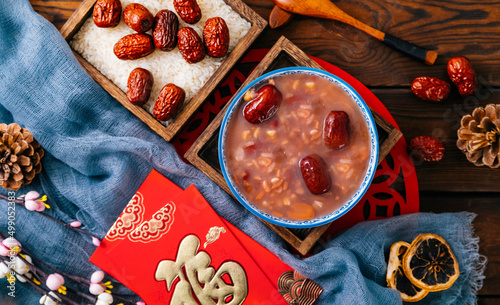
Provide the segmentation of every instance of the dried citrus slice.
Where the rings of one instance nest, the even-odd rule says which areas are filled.
[[[405,274],[403,268],[402,263],[403,257],[406,252],[410,246],[408,243],[401,241],[397,242],[391,246],[388,265],[386,278],[388,286],[393,289],[398,290],[401,294],[402,300],[406,302],[416,302],[420,300],[425,297],[429,293],[426,290],[419,288],[412,284]]]
[[[411,282],[418,287],[430,291],[438,291],[450,288],[459,276],[459,267],[456,259],[452,251],[449,246],[443,238],[435,234],[421,234],[413,241],[403,258],[403,268],[406,275]]]

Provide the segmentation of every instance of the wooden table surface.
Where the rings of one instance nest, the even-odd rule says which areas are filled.
[[[439,55],[435,66],[426,66],[390,49],[378,41],[351,27],[334,21],[295,16],[291,23],[275,30],[267,29],[254,45],[255,48],[270,48],[283,34],[307,53],[327,61],[343,69],[357,78],[371,89],[389,110],[399,125],[406,139],[422,135],[435,135],[443,138],[446,146],[445,158],[437,164],[422,164],[416,166],[421,193],[421,211],[444,212],[469,211],[479,214],[474,223],[477,234],[480,238],[480,252],[489,258],[483,289],[479,290],[480,299],[479,304],[500,304],[500,170],[476,167],[467,161],[463,153],[456,148],[457,130],[461,117],[477,107],[500,101],[500,4],[499,0],[479,0],[475,1],[457,0],[380,0],[362,1],[334,0],[339,7],[356,18],[378,29],[421,46],[438,51]],[[483,88],[480,95],[464,99],[455,90],[447,101],[437,104],[420,101],[410,93],[410,84],[414,78],[420,76],[434,76],[447,80],[446,63],[452,56],[465,55],[472,61]],[[82,0],[65,1],[61,0],[30,0],[35,10],[52,22],[59,30]],[[267,20],[273,5],[272,0],[243,0]]]

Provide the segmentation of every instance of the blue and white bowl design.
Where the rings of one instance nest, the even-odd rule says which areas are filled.
[[[319,226],[333,221],[345,214],[359,202],[369,187],[373,179],[377,165],[379,150],[378,136],[375,122],[367,105],[358,93],[346,82],[340,78],[332,74],[322,70],[305,67],[294,67],[276,70],[265,74],[250,83],[231,99],[230,104],[222,122],[219,135],[218,151],[219,159],[223,175],[227,184],[234,195],[238,200],[242,204],[251,212],[262,219],[270,223],[280,226],[294,228],[307,228]],[[233,115],[237,115],[238,103],[244,103],[243,96],[250,89],[254,87],[259,87],[273,78],[284,75],[294,74],[299,73],[323,77],[334,83],[344,90],[355,102],[359,107],[368,126],[368,130],[370,135],[370,157],[368,167],[364,179],[357,192],[341,207],[337,210],[325,216],[305,221],[295,221],[276,217],[264,212],[250,203],[235,185],[234,181],[228,171],[228,166],[225,155],[225,146],[226,134],[228,131],[228,125]]]

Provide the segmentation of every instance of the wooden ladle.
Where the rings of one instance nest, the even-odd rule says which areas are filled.
[[[275,29],[276,28],[284,25],[290,21],[293,17],[293,14],[280,8],[280,7],[275,5],[271,12],[269,19],[269,25],[271,29]]]
[[[381,41],[395,49],[412,57],[422,61],[429,65],[433,65],[437,59],[438,53],[434,51],[425,49],[391,35],[378,30],[363,23],[347,14],[329,0],[273,0],[277,6],[284,10],[291,13],[336,20],[351,25]]]

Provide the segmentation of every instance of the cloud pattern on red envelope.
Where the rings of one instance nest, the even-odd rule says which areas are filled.
[[[110,241],[112,241],[120,239],[124,239],[128,233],[132,232],[143,220],[145,209],[144,204],[144,200],[143,195],[139,192],[137,192],[128,203],[123,212],[115,222],[107,234],[105,238]]]
[[[129,240],[135,242],[139,242],[146,243],[153,242],[158,240],[165,234],[170,230],[170,228],[174,221],[174,215],[176,208],[173,203],[168,203],[158,211],[152,216],[150,220],[145,221],[138,226],[135,230],[128,235]]]

